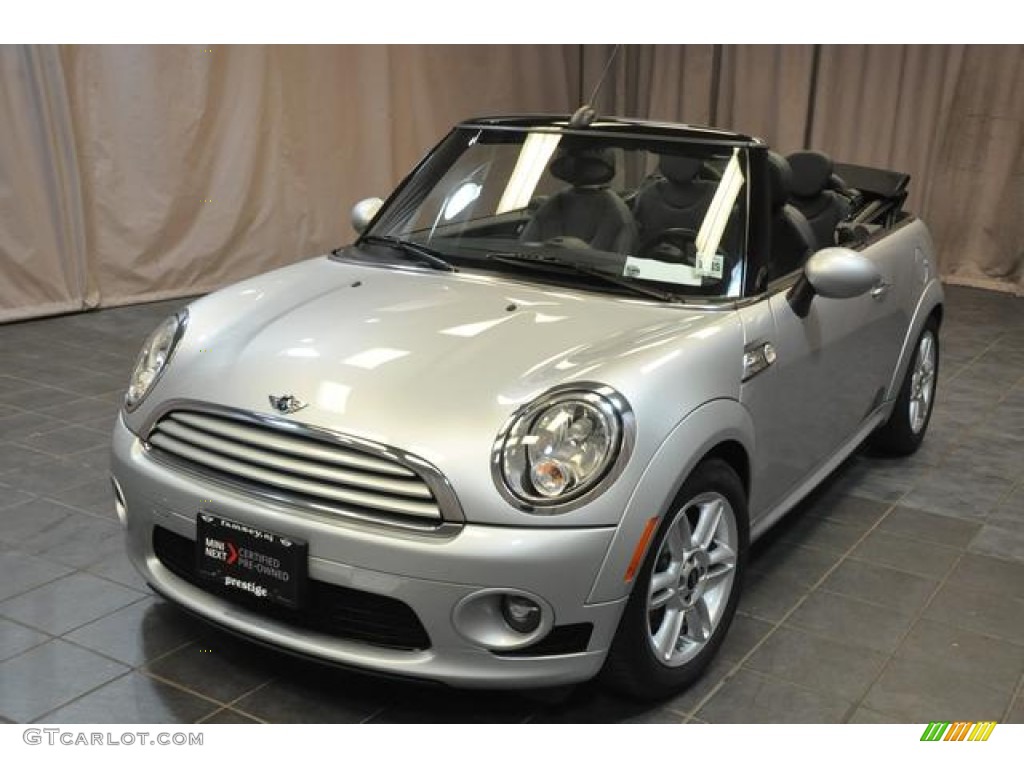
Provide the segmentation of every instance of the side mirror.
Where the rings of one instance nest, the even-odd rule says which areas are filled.
[[[357,233],[361,234],[366,228],[375,216],[383,204],[382,198],[372,197],[361,200],[352,207],[350,215],[350,220],[353,227]]]
[[[815,295],[836,299],[844,299],[863,295],[882,279],[875,264],[861,253],[842,247],[830,247],[818,251],[809,258],[800,277],[787,296],[788,302],[795,313],[802,318],[807,316],[812,301]]]

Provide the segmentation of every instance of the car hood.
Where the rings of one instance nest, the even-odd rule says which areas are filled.
[[[168,369],[128,425],[140,431],[169,400],[196,400],[264,414],[275,414],[268,396],[292,395],[308,405],[288,419],[402,448],[434,464],[450,479],[470,519],[521,523],[524,515],[494,495],[488,460],[495,436],[514,409],[559,383],[592,382],[615,387],[637,414],[637,452],[656,449],[669,429],[694,407],[713,398],[736,396],[742,356],[742,336],[733,312],[695,309],[472,274],[370,266],[318,258],[249,280],[199,300],[190,307],[187,330]],[[723,348],[736,365],[722,365]]]

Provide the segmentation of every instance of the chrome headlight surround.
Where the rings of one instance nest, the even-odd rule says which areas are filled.
[[[611,387],[599,384],[573,383],[555,388],[517,409],[501,429],[492,447],[491,466],[492,478],[501,495],[512,504],[523,511],[540,515],[557,515],[576,509],[602,493],[623,471],[635,444],[635,419],[627,401]],[[582,440],[566,439],[566,431],[571,432],[573,419],[590,423]],[[531,449],[544,439],[538,432],[546,432],[552,452],[538,455]],[[551,446],[553,424],[563,436]],[[557,480],[544,489],[538,482],[550,481],[552,472]],[[598,453],[587,458],[583,454],[596,447]],[[566,421],[571,422],[568,431],[561,428]],[[592,438],[593,445],[579,447]],[[578,477],[580,468],[586,471]]]
[[[156,384],[166,369],[180,340],[184,334],[188,318],[188,310],[182,310],[164,320],[150,335],[146,340],[135,363],[124,398],[124,409],[130,413],[137,408]]]

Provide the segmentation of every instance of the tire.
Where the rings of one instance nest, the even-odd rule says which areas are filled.
[[[603,683],[614,691],[636,699],[651,701],[667,698],[693,683],[710,663],[729,629],[741,590],[749,533],[746,499],[743,484],[734,470],[721,459],[708,459],[698,465],[684,483],[654,537],[625,608],[601,676]],[[689,533],[699,534],[701,541],[694,541]]]
[[[914,353],[899,392],[891,415],[886,423],[873,433],[869,441],[870,447],[880,453],[892,456],[906,456],[915,452],[923,441],[931,416],[934,405],[939,367],[939,352],[938,323],[935,317],[930,317],[915,343]]]

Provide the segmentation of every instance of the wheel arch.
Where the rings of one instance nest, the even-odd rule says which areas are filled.
[[[750,499],[750,456],[743,444],[734,439],[727,439],[716,445],[696,462],[695,466],[706,460],[715,458],[720,459],[730,466],[737,474],[742,484],[746,498]]]
[[[917,304],[905,336],[898,361],[889,384],[886,399],[890,401],[895,399],[914,353],[916,340],[929,320],[935,318],[941,328],[944,312],[944,296],[941,283],[936,279],[931,281],[922,293]]]
[[[673,428],[654,455],[633,491],[594,583],[588,603],[603,602],[620,599],[631,592],[632,583],[624,578],[650,520],[655,517],[660,523],[686,479],[700,462],[710,458],[720,458],[736,471],[749,499],[754,430],[749,413],[737,400],[723,398],[705,403],[690,413]]]

